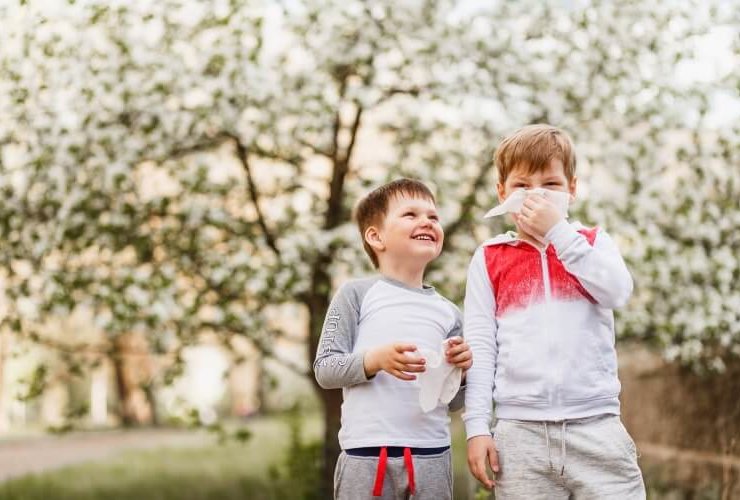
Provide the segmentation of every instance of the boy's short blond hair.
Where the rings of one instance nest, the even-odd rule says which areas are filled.
[[[355,216],[362,240],[364,249],[370,258],[375,268],[379,268],[379,262],[377,256],[365,239],[365,232],[369,226],[382,226],[387,213],[390,200],[395,197],[404,196],[415,198],[427,199],[436,204],[435,198],[430,189],[420,181],[405,178],[401,178],[380,186],[369,193],[359,201],[355,210]]]
[[[513,169],[524,166],[529,174],[544,170],[550,163],[552,159],[560,159],[564,167],[564,173],[569,181],[573,179],[575,175],[576,163],[575,148],[572,140],[566,132],[556,127],[542,124],[524,126],[502,140],[496,151],[494,158],[498,176],[498,182],[503,184]]]

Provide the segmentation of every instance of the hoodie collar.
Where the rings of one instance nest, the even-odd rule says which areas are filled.
[[[522,241],[517,237],[517,233],[514,231],[508,231],[498,235],[483,242],[481,246],[485,247],[505,244],[514,245]],[[579,221],[568,222],[576,231],[583,229],[585,227]]]

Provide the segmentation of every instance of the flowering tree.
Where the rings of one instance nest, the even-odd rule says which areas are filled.
[[[277,356],[273,347],[277,338],[294,336],[270,322],[270,307],[297,302],[306,306],[309,324],[294,327],[308,332],[307,365],[313,360],[323,318],[336,280],[370,270],[350,218],[352,203],[370,186],[402,174],[423,179],[434,186],[447,232],[446,249],[428,276],[446,295],[460,299],[467,261],[478,241],[499,229],[481,225],[480,216],[495,200],[491,150],[502,134],[526,123],[549,122],[570,130],[578,146],[583,218],[607,226],[620,242],[637,280],[637,295],[622,316],[623,333],[657,342],[674,358],[717,366],[739,353],[738,234],[738,126],[711,127],[714,101],[738,90],[737,72],[717,70],[711,78],[691,78],[697,48],[707,36],[721,40],[731,68],[738,63],[737,14],[721,2],[660,2],[653,4],[599,2],[563,8],[560,3],[500,2],[487,9],[465,8],[454,2],[297,2],[278,7],[269,2],[90,2],[29,3],[0,7],[0,16],[12,20],[0,36],[1,189],[0,224],[6,305],[3,324],[31,340],[81,352],[86,346],[63,346],[40,333],[39,323],[77,307],[88,307],[109,339],[103,350],[115,360],[122,339],[134,332],[145,337],[150,352],[168,354],[174,361],[164,383],[177,373],[179,352],[209,330],[227,347],[245,337],[265,355]],[[336,439],[341,395],[335,391],[317,391],[326,413],[326,470],[330,472],[338,451]]]

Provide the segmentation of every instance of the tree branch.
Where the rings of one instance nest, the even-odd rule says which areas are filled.
[[[263,232],[264,237],[267,244],[279,258],[280,253],[277,246],[275,237],[267,226],[265,218],[260,206],[259,199],[259,194],[255,183],[253,177],[248,159],[248,152],[247,148],[236,135],[231,135],[231,139],[234,141],[237,151],[237,156],[246,174],[247,186],[251,200],[255,208],[258,220],[258,224]]]
[[[444,230],[446,238],[444,243],[445,251],[449,251],[453,248],[451,242],[452,237],[469,221],[472,210],[475,206],[476,200],[476,193],[484,187],[486,180],[494,166],[490,152],[488,152],[479,166],[479,171],[472,184],[469,193],[462,199],[460,212],[457,218],[447,226]]]
[[[300,144],[308,148],[316,154],[322,156],[332,159],[332,151],[327,151],[302,139],[296,139]]]
[[[251,145],[249,148],[249,152],[261,157],[286,163],[298,168],[301,167],[302,157],[298,155],[286,155],[271,151],[265,150],[255,145]],[[232,136],[232,139],[237,140],[236,136]],[[310,147],[312,146],[305,144]]]
[[[196,153],[211,150],[219,146],[231,138],[230,134],[224,132],[220,132],[214,136],[214,137],[200,141],[188,146],[172,149],[168,154],[166,159],[177,159]],[[164,160],[164,158],[159,160],[160,161]]]
[[[354,148],[364,109],[359,103],[355,103],[357,107],[351,128],[351,132],[350,141],[345,152],[344,159],[348,166]]]

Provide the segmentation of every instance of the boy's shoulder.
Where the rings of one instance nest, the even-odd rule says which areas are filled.
[[[490,246],[500,245],[502,244],[513,243],[517,241],[517,237],[515,232],[511,231],[507,231],[507,232],[499,234],[493,237],[486,240],[479,245],[478,249],[484,248]]]
[[[451,300],[441,294],[437,293],[437,294],[442,300],[446,307],[448,307],[453,313],[457,321],[462,322],[462,313],[460,309],[457,304],[456,304]]]
[[[338,289],[337,294],[356,298],[364,296],[370,288],[371,288],[382,279],[380,276],[372,276],[370,277],[350,279],[342,284]]]

